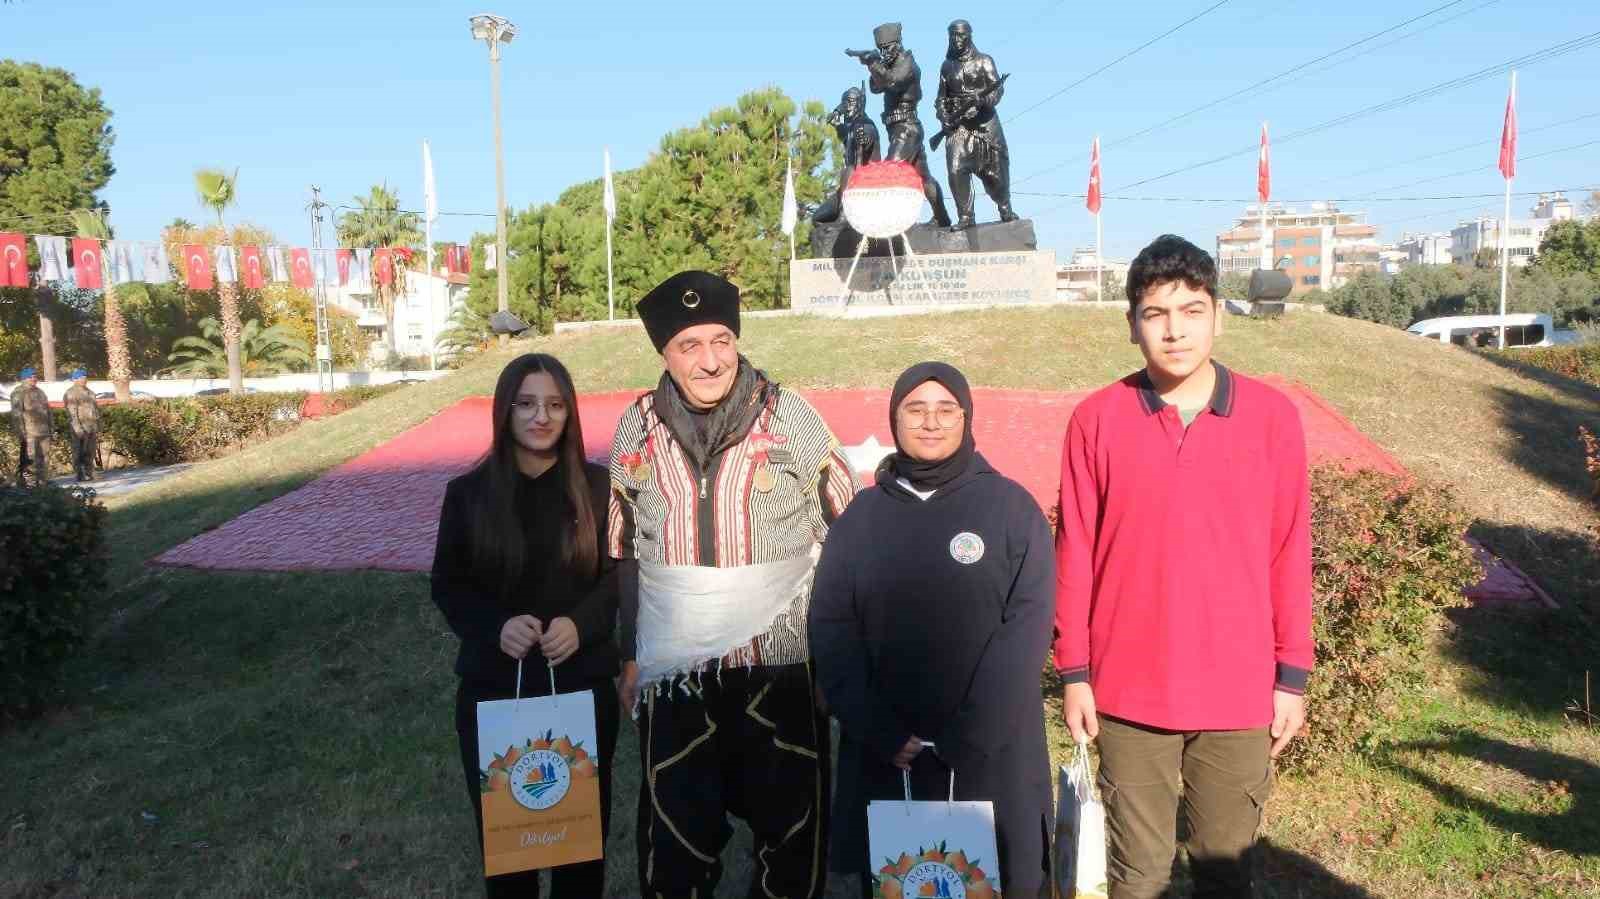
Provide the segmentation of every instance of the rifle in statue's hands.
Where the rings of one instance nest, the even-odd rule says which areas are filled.
[[[980,103],[1002,87],[1011,74],[1007,73],[1001,77],[995,85],[980,94],[972,95],[965,99],[958,115],[951,117],[949,121],[930,141],[930,149],[936,151],[943,140],[947,137],[966,120],[967,115],[979,107]]]
[[[881,61],[882,55],[878,50],[856,50],[846,49],[844,53],[848,56],[856,59],[864,65],[874,65]]]

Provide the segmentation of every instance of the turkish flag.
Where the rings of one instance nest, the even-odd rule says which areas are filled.
[[[186,286],[191,290],[209,290],[213,288],[210,257],[204,246],[196,244],[183,244],[184,268],[186,279]]]
[[[373,258],[373,264],[376,277],[378,283],[385,286],[391,285],[394,281],[393,252],[390,248],[379,248],[374,251]]]
[[[459,273],[464,274],[471,274],[471,255],[470,248],[464,245],[456,245],[455,248],[458,259]]]
[[[456,274],[460,272],[459,261],[458,245],[450,245],[445,252],[445,261],[446,269],[449,274]]]
[[[262,289],[265,282],[260,247],[252,245],[245,245],[240,248],[244,288],[250,289]]]
[[[72,251],[76,286],[81,289],[99,289],[103,287],[101,256],[101,249],[99,241],[87,238],[74,238],[72,242]]]
[[[29,287],[25,235],[18,233],[0,233],[0,287]]]
[[[349,282],[350,270],[352,258],[352,252],[348,249],[336,249],[336,263],[338,275],[338,282],[339,286],[346,286]]]
[[[1498,165],[1500,171],[1505,179],[1510,180],[1515,177],[1517,131],[1514,80],[1513,87],[1508,96],[1505,110]]]
[[[1090,173],[1087,194],[1086,207],[1092,213],[1098,215],[1102,205],[1100,146],[1097,136],[1093,142]]]
[[[1263,122],[1261,132],[1258,166],[1258,201],[1264,205],[1270,199],[1270,150],[1267,127],[1267,123]]]
[[[314,274],[311,264],[308,250],[304,248],[293,248],[291,252],[291,282],[295,287],[303,289],[312,289],[314,285]]]

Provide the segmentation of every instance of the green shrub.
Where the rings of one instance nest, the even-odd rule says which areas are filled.
[[[86,603],[105,586],[107,564],[102,533],[104,510],[87,491],[49,487],[24,489],[0,486],[0,713],[14,714],[41,703],[57,684],[62,664],[86,636]]]
[[[1511,358],[1600,388],[1600,341],[1589,341],[1584,343],[1518,351],[1513,354]]]
[[[1349,474],[1333,466],[1312,472],[1315,667],[1307,694],[1308,729],[1279,762],[1291,769],[1310,770],[1340,751],[1371,749],[1406,712],[1425,680],[1430,639],[1444,623],[1444,610],[1466,604],[1462,591],[1482,577],[1481,567],[1464,537],[1470,520],[1448,489],[1371,472]]]

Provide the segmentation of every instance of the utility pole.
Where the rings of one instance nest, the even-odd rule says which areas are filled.
[[[316,333],[316,358],[319,393],[329,393],[333,388],[333,365],[326,288],[323,278],[316,278],[313,289]],[[329,205],[321,200],[319,187],[311,185],[312,201],[307,207],[311,217],[311,252],[314,259],[323,249],[322,233],[323,211]]]

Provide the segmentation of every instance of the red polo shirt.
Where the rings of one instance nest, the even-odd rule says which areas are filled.
[[[1175,407],[1163,402],[1142,370],[1091,395],[1074,410],[1064,443],[1061,479],[1061,521],[1057,536],[1056,665],[1068,682],[1090,682],[1099,712],[1154,727],[1183,731],[1249,729],[1271,724],[1274,688],[1303,692],[1313,660],[1309,499],[1306,446],[1298,412],[1286,396],[1266,385],[1214,363],[1218,379],[1209,404],[1186,430]]]

